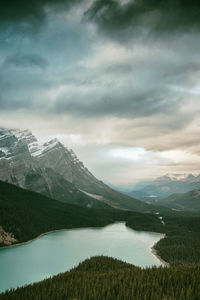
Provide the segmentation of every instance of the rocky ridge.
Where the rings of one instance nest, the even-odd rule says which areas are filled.
[[[36,192],[40,193],[57,200],[89,207],[109,208],[110,207],[143,211],[149,209],[149,206],[128,196],[122,194],[112,189],[96,178],[84,165],[77,157],[74,152],[66,147],[57,139],[53,139],[47,142],[43,143],[38,142],[35,136],[28,130],[21,130],[0,128],[0,180],[5,181]]]

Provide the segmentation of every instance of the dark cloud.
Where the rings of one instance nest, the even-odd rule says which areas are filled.
[[[32,24],[34,26],[38,26],[44,19],[46,15],[46,11],[45,10],[48,6],[52,6],[52,5],[57,7],[61,5],[64,5],[66,9],[67,8],[71,5],[75,3],[80,2],[80,0],[23,0],[13,1],[1,0],[0,3],[0,22],[1,28],[5,29],[5,23],[10,24],[21,21],[25,21]]]
[[[159,87],[157,88],[150,88],[147,90],[126,90],[124,89],[120,91],[120,88],[113,89],[107,91],[104,95],[98,96],[98,91],[94,94],[88,93],[84,95],[83,94],[71,96],[71,94],[68,98],[66,94],[63,98],[57,100],[53,108],[54,112],[59,113],[68,113],[82,116],[95,118],[98,117],[112,116],[130,118],[134,118],[154,115],[162,113],[166,113],[167,114],[172,113],[180,107],[181,101],[173,100],[173,98],[169,91],[163,87]],[[69,98],[73,98],[72,102]],[[95,98],[95,101],[91,100]]]
[[[115,37],[125,38],[127,37],[131,38],[130,29],[140,27],[145,27],[149,30],[153,30],[155,32],[170,33],[173,31],[182,31],[200,28],[200,7],[199,0],[130,0],[127,4],[122,4],[120,0],[95,0],[89,9],[85,14],[87,18],[96,22],[100,29]]]
[[[30,53],[31,54],[22,55],[14,54],[16,55],[7,56],[4,61],[4,67],[11,66],[13,65],[17,67],[34,67],[45,68],[48,64],[47,60],[45,58],[38,54]]]

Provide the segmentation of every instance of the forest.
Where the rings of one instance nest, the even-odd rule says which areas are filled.
[[[174,212],[162,214],[165,225],[161,225],[156,223],[152,223],[149,227],[149,231],[161,232],[165,234],[165,238],[160,240],[154,247],[160,257],[171,265],[181,265],[195,263],[200,263],[200,213],[188,213],[186,212],[182,213]],[[137,218],[131,217],[127,219],[126,225],[133,229],[140,230],[137,224]]]
[[[17,289],[6,292],[0,296],[0,300],[90,300],[177,300],[200,300],[200,287],[199,283],[200,277],[200,265],[196,265],[174,266],[169,268],[165,267],[155,267],[144,269],[123,262],[116,259],[100,256],[86,260],[70,271],[53,277],[44,281]]]

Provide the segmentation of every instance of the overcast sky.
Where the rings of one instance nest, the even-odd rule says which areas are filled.
[[[157,177],[169,173],[200,173],[200,3],[196,0],[82,0],[20,0],[18,1],[4,1],[0,5],[0,126],[31,129],[38,138],[43,139],[58,136],[68,147],[73,149],[88,168],[99,178],[116,185],[132,185],[139,181]]]

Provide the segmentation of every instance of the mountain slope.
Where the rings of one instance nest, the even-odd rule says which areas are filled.
[[[0,223],[1,231],[5,233],[9,233],[17,242],[25,241],[33,238],[44,232],[45,232],[57,229],[87,226],[102,226],[109,223],[109,222],[114,220],[110,218],[109,211],[111,210],[104,210],[109,213],[104,215],[101,210],[95,210],[74,205],[62,203],[62,202],[50,199],[37,193],[22,189],[16,186],[4,182],[0,182]],[[10,240],[11,244],[16,241]],[[9,239],[7,239],[7,244],[9,244]],[[2,244],[3,240],[0,238]],[[0,237],[2,236],[0,232]]]
[[[50,168],[46,169],[42,169],[32,170],[27,173],[25,177],[25,181],[24,188],[31,191],[35,191],[53,199],[55,199],[65,203],[69,203],[74,204],[85,207],[102,208],[113,208],[104,201],[100,201],[88,195],[76,188],[76,186],[63,178],[63,177],[56,173]]]
[[[5,181],[42,194],[60,201],[90,207],[109,207],[127,209],[139,211],[148,211],[153,209],[152,207],[128,196],[114,190],[110,188],[91,174],[87,168],[78,159],[75,154],[56,139],[50,141],[42,144],[37,141],[30,131],[13,130],[9,129],[0,129],[0,180]]]
[[[157,201],[158,204],[163,205],[170,208],[177,210],[184,211],[200,211],[200,190],[198,189],[199,190],[194,190],[187,193],[179,194],[174,194],[168,197]]]

